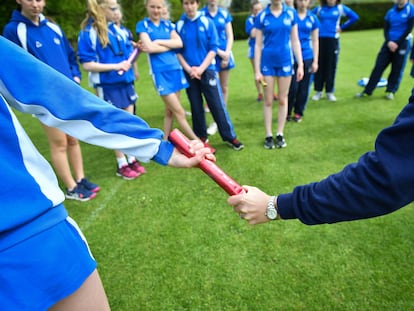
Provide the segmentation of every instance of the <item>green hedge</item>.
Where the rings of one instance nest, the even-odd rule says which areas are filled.
[[[386,3],[356,3],[348,4],[346,5],[356,12],[360,16],[360,20],[355,24],[348,30],[356,30],[369,29],[382,28],[384,25],[384,17],[387,11],[392,7],[393,3],[384,2]],[[245,22],[250,12],[241,12],[239,13],[233,13],[233,28],[236,41],[242,39],[247,39],[247,36],[245,32]]]

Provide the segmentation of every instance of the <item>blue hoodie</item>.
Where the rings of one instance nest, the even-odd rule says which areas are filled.
[[[42,61],[60,72],[71,79],[75,76],[81,78],[81,74],[75,53],[64,33],[58,25],[49,21],[41,13],[39,17],[39,25],[36,25],[24,16],[18,10],[14,10],[10,22],[4,27],[3,36],[17,44]]]
[[[32,114],[45,124],[59,129],[83,141],[110,149],[116,149],[128,154],[136,156],[140,161],[147,162],[151,160],[163,165],[167,164],[173,152],[173,145],[163,140],[163,131],[149,127],[143,120],[123,110],[113,107],[35,58],[19,47],[0,36],[0,58],[2,62],[0,73],[0,151],[3,161],[0,161],[0,251],[53,226],[66,218],[67,213],[62,204],[64,197],[52,168],[36,149],[23,129],[13,112],[12,107],[22,112]]]

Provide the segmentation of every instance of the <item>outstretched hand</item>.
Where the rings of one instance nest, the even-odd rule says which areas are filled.
[[[232,205],[235,212],[239,214],[241,218],[246,220],[250,224],[257,224],[264,223],[270,221],[266,215],[267,204],[270,198],[271,197],[259,189],[255,187],[243,186],[246,191],[245,193],[232,196],[229,197],[227,201],[229,205]]]
[[[207,159],[211,161],[215,162],[216,158],[211,152],[211,148],[205,147],[204,143],[198,140],[192,140],[190,143],[190,152],[195,155],[190,158],[180,152],[175,148],[171,157],[168,163],[168,166],[185,168],[196,167],[203,159]]]

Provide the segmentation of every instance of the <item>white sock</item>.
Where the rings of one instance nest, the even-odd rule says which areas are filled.
[[[123,166],[128,165],[127,161],[126,161],[125,157],[120,157],[122,158],[115,158],[117,159],[118,167],[118,168],[122,168]]]
[[[136,160],[137,159],[133,156],[127,156],[128,160],[128,163],[131,164],[135,162]]]

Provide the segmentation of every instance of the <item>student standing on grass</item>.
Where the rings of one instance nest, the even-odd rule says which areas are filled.
[[[124,31],[119,28],[114,22],[116,12],[120,9],[116,0],[88,0],[88,8],[87,15],[81,25],[81,29],[78,40],[78,51],[79,59],[85,70],[91,72],[91,78],[97,89],[99,96],[109,103],[132,114],[134,113],[134,107],[138,96],[135,91],[134,86],[134,82],[135,78],[132,66],[127,60],[134,48],[131,42]],[[134,156],[125,154],[115,149],[117,164],[116,175],[126,180],[131,180],[136,178],[145,173],[145,168],[141,166]]]
[[[0,58],[2,62],[0,73],[0,111],[1,137],[0,152],[6,160],[0,163],[2,174],[1,189],[13,189],[13,195],[8,191],[0,192],[0,298],[2,310],[75,310],[102,311],[110,309],[105,292],[96,268],[97,264],[92,256],[85,240],[76,223],[70,218],[63,204],[64,196],[58,186],[57,179],[48,163],[35,148],[11,108],[36,116],[42,123],[58,128],[88,143],[112,149],[117,148],[146,162],[152,160],[158,164],[176,167],[196,167],[204,156],[214,161],[214,157],[202,143],[193,141],[191,146],[196,157],[188,158],[177,151],[172,144],[163,140],[162,130],[150,128],[142,119],[106,103],[4,38],[0,37]]]
[[[288,95],[291,78],[293,74],[293,64],[292,51],[296,59],[298,66],[296,73],[297,82],[301,80],[303,76],[303,63],[300,44],[298,36],[297,21],[297,14],[295,9],[287,6],[280,0],[272,0],[270,5],[260,12],[255,21],[256,34],[255,57],[255,66],[256,70],[255,77],[256,81],[264,81],[267,85],[265,92],[263,111],[264,117],[265,133],[264,148],[269,149],[275,149],[275,140],[277,148],[283,148],[287,146],[283,133],[286,121],[288,105]],[[273,119],[273,92],[276,80],[278,87],[278,97],[279,101],[278,110],[277,131],[275,139],[273,139],[272,123]]]
[[[335,101],[337,100],[334,94],[335,90],[335,79],[340,49],[340,41],[339,43],[340,32],[349,27],[358,21],[359,17],[352,9],[341,3],[341,0],[320,0],[320,6],[316,6],[312,11],[318,18],[320,22],[319,37],[319,49],[318,70],[315,75],[314,84],[314,90],[317,92],[313,95],[312,100],[317,101],[323,97],[323,89],[325,88],[327,99],[330,101]],[[345,22],[341,24],[341,19],[344,17],[348,19]]]
[[[316,16],[308,10],[310,0],[295,0],[295,4],[298,15],[298,32],[302,53],[304,68],[304,74],[303,78],[299,83],[293,76],[291,81],[288,98],[288,109],[287,120],[289,121],[293,119],[295,122],[301,122],[308,99],[309,95],[310,86],[313,80],[313,75],[318,69],[319,41],[318,42],[319,28],[319,22]],[[297,68],[297,64],[295,60],[294,71],[296,72]],[[291,115],[293,109],[294,115],[292,119]]]
[[[252,0],[250,8],[251,10],[251,15],[246,19],[245,24],[245,31],[248,36],[248,51],[247,55],[252,65],[254,75],[256,71],[254,63],[254,52],[255,44],[256,30],[254,27],[255,19],[257,15],[263,8],[259,0]],[[257,101],[260,102],[263,100],[263,96],[262,87],[259,81],[254,80],[257,93]]]
[[[414,5],[410,4],[408,0],[396,0],[394,6],[386,13],[385,18],[384,32],[385,40],[381,47],[377,57],[375,65],[372,71],[368,82],[364,89],[361,93],[356,94],[357,97],[371,96],[381,78],[382,75],[388,65],[391,64],[391,70],[387,80],[386,95],[386,99],[392,100],[399,84],[400,75],[406,60],[406,56],[409,51],[407,37],[411,35],[414,23]]]
[[[3,36],[20,46],[39,59],[65,75],[72,80],[79,84],[81,79],[81,75],[75,53],[64,33],[58,25],[48,20],[42,13],[45,6],[45,1],[16,0],[20,10],[14,10],[12,14],[11,20],[4,28]],[[85,178],[81,148],[78,141],[74,138],[55,128],[43,125],[50,147],[51,161],[58,175],[66,187],[66,198],[82,201],[86,201],[94,198],[100,187]],[[71,170],[71,165],[75,176],[73,177]],[[76,109],[76,105],[72,108]]]
[[[393,124],[379,133],[375,143],[375,150],[362,155],[357,163],[347,165],[341,172],[331,175],[319,182],[295,187],[293,192],[271,196],[254,187],[245,186],[247,193],[229,197],[228,202],[241,217],[247,220],[251,224],[257,224],[277,219],[299,219],[302,223],[310,225],[355,220],[385,215],[405,206],[414,201],[414,144],[414,88],[408,102]]]
[[[199,4],[199,0],[181,0],[185,12],[176,25],[176,29],[183,43],[183,48],[178,49],[178,58],[184,70],[189,86],[186,90],[192,111],[192,123],[195,134],[203,141],[207,141],[207,137],[205,113],[203,105],[203,94],[208,104],[214,120],[217,124],[219,133],[224,141],[235,150],[240,150],[245,147],[237,138],[224,101],[219,81],[214,62],[218,47],[217,31],[212,20],[205,16],[202,16],[198,10]]]
[[[207,0],[207,5],[200,10],[203,15],[212,19],[216,28],[218,36],[218,44],[219,44],[215,60],[215,68],[218,73],[224,101],[227,106],[228,100],[228,84],[230,72],[235,66],[234,58],[232,53],[232,49],[234,41],[234,36],[232,24],[233,19],[230,13],[224,8],[218,6],[218,0]],[[217,131],[217,125],[214,121],[207,130],[209,135],[214,135]]]
[[[161,15],[164,5],[164,0],[146,0],[145,5],[148,16],[136,24],[136,32],[140,40],[140,49],[148,54],[148,58],[152,79],[157,92],[161,97],[165,105],[164,128],[164,138],[167,139],[173,127],[173,122],[174,116],[185,135],[191,139],[198,139],[198,138],[187,121],[185,111],[180,102],[179,95],[179,91],[188,87],[188,83],[181,66],[176,55],[175,49],[183,47],[181,39],[175,30],[175,26],[168,20],[161,19]]]

